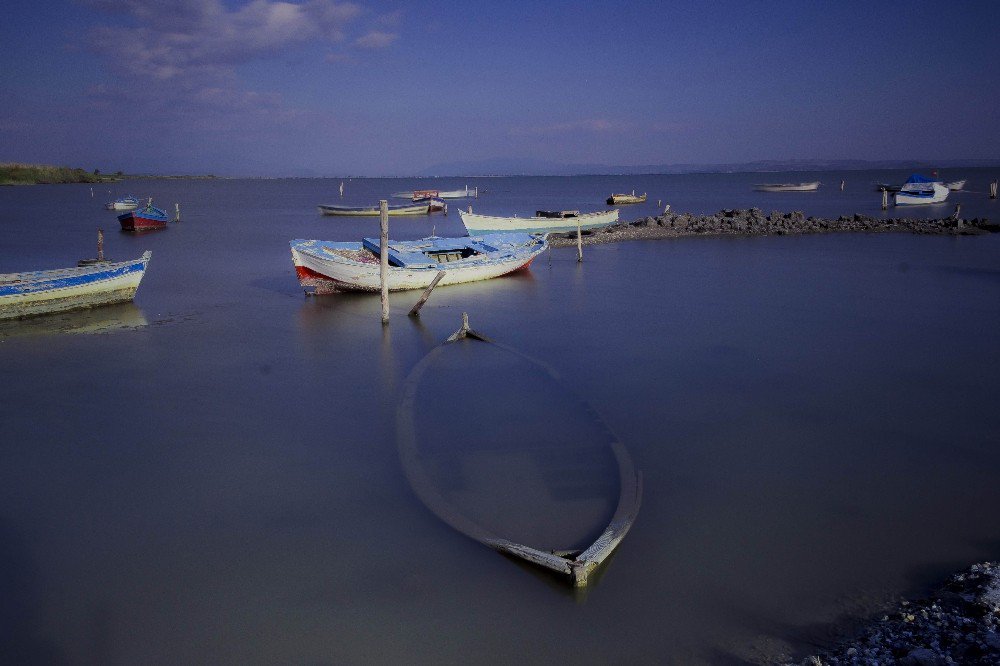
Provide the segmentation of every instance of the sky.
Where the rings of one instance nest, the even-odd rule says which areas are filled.
[[[441,165],[489,163],[501,160],[525,163],[639,165],[739,163],[760,160],[1000,160],[1000,1],[905,2],[817,1],[523,1],[153,0],[6,0],[0,6],[0,162],[39,163],[134,173],[276,176],[420,175]]]

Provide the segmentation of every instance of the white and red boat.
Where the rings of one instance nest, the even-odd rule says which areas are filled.
[[[390,291],[426,288],[442,270],[445,274],[437,284],[442,285],[463,283],[494,278],[526,268],[548,246],[544,236],[525,234],[494,234],[477,237],[443,238],[430,237],[414,241],[390,241],[387,247],[388,263],[388,286]],[[381,245],[379,239],[365,238],[360,243],[297,239],[290,242],[292,258],[300,284],[308,293],[323,294],[344,291],[377,291],[381,290],[380,275]]]

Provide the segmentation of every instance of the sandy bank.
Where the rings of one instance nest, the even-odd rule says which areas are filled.
[[[655,217],[647,217],[629,222],[620,222],[605,229],[583,233],[583,244],[591,244],[635,240],[724,235],[753,236],[853,232],[875,233],[892,232],[944,235],[973,235],[1000,231],[1000,225],[978,218],[965,220],[950,218],[932,220],[908,218],[882,218],[858,214],[831,219],[808,217],[798,211],[786,213],[775,211],[766,216],[760,209],[752,208],[747,210],[723,210],[715,214],[706,216],[671,212]],[[554,248],[576,244],[575,233],[549,236]]]

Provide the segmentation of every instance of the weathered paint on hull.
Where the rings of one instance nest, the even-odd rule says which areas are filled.
[[[10,278],[36,276],[34,279],[0,281],[0,319],[12,319],[103,305],[132,300],[142,279],[151,253],[147,252],[138,260],[99,267],[94,271],[69,269],[28,274],[18,274],[4,277]]]
[[[292,254],[298,280],[303,288],[318,295],[342,292],[380,292],[378,265],[374,265],[374,271],[361,269],[348,281],[325,274],[309,266],[309,257],[292,249]],[[471,282],[495,278],[529,268],[537,253],[526,260],[493,265],[482,269],[460,269],[453,272],[445,271],[445,276],[439,281],[438,286]],[[406,269],[390,267],[389,276],[389,291],[400,291],[426,288],[437,274],[438,270],[418,269]]]
[[[119,220],[123,231],[143,231],[166,228],[167,224],[166,221],[150,219],[133,215],[119,216]]]
[[[470,236],[494,233],[562,233],[575,232],[579,226],[582,232],[606,227],[618,221],[620,212],[616,209],[611,211],[591,213],[569,218],[550,218],[536,217],[516,218],[480,215],[459,210],[460,217]]]

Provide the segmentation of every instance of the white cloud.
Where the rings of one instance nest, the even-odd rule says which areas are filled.
[[[396,41],[399,35],[395,33],[391,33],[377,30],[373,30],[355,40],[355,45],[362,48],[371,49],[377,49],[386,48]]]

